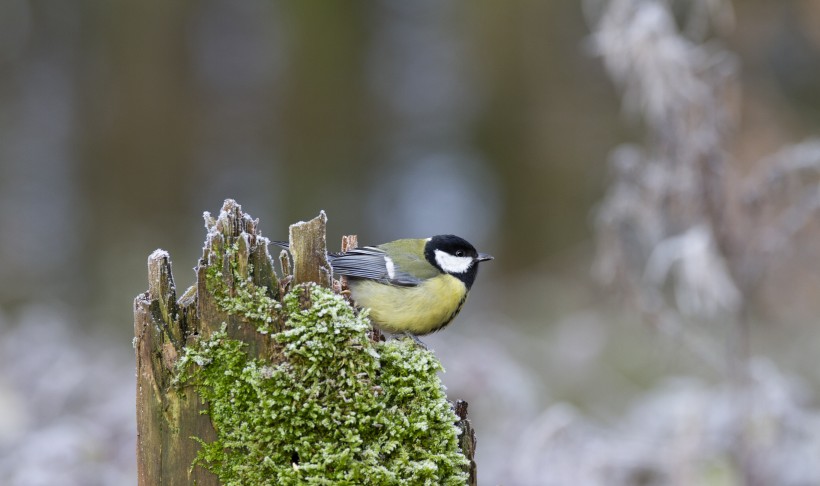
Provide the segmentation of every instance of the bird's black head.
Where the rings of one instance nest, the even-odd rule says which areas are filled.
[[[438,235],[428,239],[425,248],[425,256],[428,262],[443,272],[451,275],[463,281],[468,289],[472,286],[477,274],[479,262],[494,259],[490,255],[479,253],[469,242],[455,235]]]

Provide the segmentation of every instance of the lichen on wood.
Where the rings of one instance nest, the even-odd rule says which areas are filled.
[[[227,199],[218,217],[205,213],[207,236],[202,258],[196,268],[197,282],[177,301],[168,253],[159,250],[149,257],[149,291],[135,299],[135,326],[138,375],[138,464],[140,485],[171,484],[463,484],[475,484],[473,456],[475,441],[465,418],[457,416],[445,395],[437,374],[442,367],[433,354],[409,340],[374,342],[367,336],[370,326],[366,311],[357,311],[331,287],[331,271],[326,258],[324,212],[312,221],[291,226],[290,239],[293,275],[276,276],[267,240],[258,233],[258,222],[242,212],[237,202]],[[286,254],[279,259],[286,272],[292,266]]]

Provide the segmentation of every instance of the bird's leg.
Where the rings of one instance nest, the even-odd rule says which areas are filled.
[[[411,338],[417,344],[422,348],[429,351],[429,349],[425,343],[420,340],[417,336],[413,334],[408,331],[406,331],[402,333],[403,335]]]

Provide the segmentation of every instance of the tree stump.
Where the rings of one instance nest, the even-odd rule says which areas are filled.
[[[457,415],[447,403],[436,374],[441,366],[430,352],[400,341],[376,343],[367,338],[368,321],[329,288],[341,289],[326,258],[325,215],[290,226],[290,257],[281,254],[282,277],[277,276],[268,248],[269,240],[259,234],[258,225],[234,200],[226,200],[217,218],[205,213],[207,237],[196,271],[197,281],[178,300],[168,253],[159,249],[148,257],[149,290],[135,299],[135,345],[137,365],[138,481],[141,486],[178,485],[252,484],[250,478],[279,478],[282,483],[345,478],[401,484],[454,469],[441,484],[476,484],[474,459],[475,437],[466,415],[466,405],[458,404]],[[432,444],[450,444],[431,459],[414,449],[413,439],[393,444],[386,437],[413,437],[430,438]],[[307,387],[303,398],[282,402],[277,397],[300,392],[303,385]],[[311,405],[319,410],[315,424],[303,419]],[[298,436],[275,435],[290,426]],[[331,450],[339,456],[338,463],[327,463]],[[421,420],[430,431],[411,429]],[[229,377],[214,381],[214,374]],[[261,403],[282,404],[265,408]],[[314,363],[324,361],[319,370]]]

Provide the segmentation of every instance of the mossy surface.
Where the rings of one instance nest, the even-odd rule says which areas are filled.
[[[459,449],[457,419],[447,399],[437,373],[443,369],[435,356],[409,339],[375,343],[366,336],[370,325],[365,313],[357,314],[343,298],[320,286],[295,287],[279,303],[251,286],[230,304],[233,310],[261,324],[261,331],[268,331],[266,324],[281,318],[285,323],[284,330],[272,336],[281,347],[284,359],[276,364],[247,356],[244,342],[230,339],[224,329],[188,348],[177,363],[178,384],[195,387],[208,406],[207,412],[217,432],[217,441],[202,443],[197,462],[216,474],[225,485],[311,484],[438,485],[466,484],[466,459]]]
[[[253,265],[248,263],[245,272],[240,271],[237,255],[240,246],[236,242],[226,247],[224,257],[221,252],[211,253],[216,258],[209,267],[206,273],[206,285],[208,290],[214,297],[219,307],[227,313],[240,316],[255,324],[257,331],[265,334],[273,332],[276,318],[280,314],[281,306],[279,302],[270,296],[269,288],[254,285],[252,280],[246,275],[253,271]],[[219,270],[223,265],[226,257],[228,261],[233,284],[231,293],[226,288],[223,272]]]

